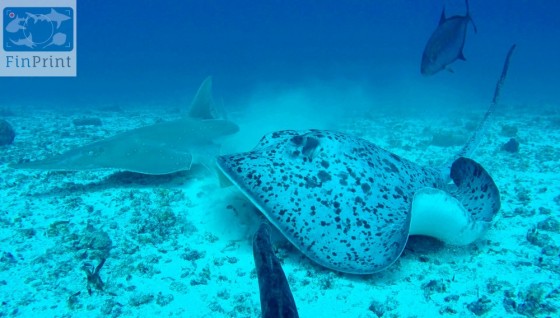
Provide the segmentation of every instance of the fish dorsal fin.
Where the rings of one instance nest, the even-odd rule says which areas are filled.
[[[189,110],[187,114],[187,117],[198,119],[216,119],[215,112],[214,102],[212,96],[212,77],[210,76],[203,81],[198,90],[192,102]]]
[[[442,12],[440,18],[439,25],[443,25],[441,24],[445,23],[446,19],[445,14],[445,6],[442,10]]]

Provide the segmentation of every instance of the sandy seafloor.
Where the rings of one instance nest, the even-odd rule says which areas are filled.
[[[220,188],[214,174],[200,167],[188,173],[150,177],[115,171],[60,172],[12,170],[5,163],[24,158],[40,158],[156,121],[176,118],[179,114],[147,107],[61,112],[44,109],[15,111],[15,115],[7,118],[17,131],[16,143],[2,148],[0,172],[0,316],[21,317],[260,317],[259,294],[251,247],[251,236],[259,221],[259,214],[235,188]],[[555,317],[560,306],[560,177],[560,113],[554,111],[556,106],[530,105],[522,109],[507,106],[496,113],[490,130],[474,156],[492,175],[501,192],[502,208],[492,227],[482,240],[467,247],[450,247],[426,238],[412,238],[398,261],[387,270],[373,275],[360,276],[340,274],[316,265],[285,241],[277,241],[277,252],[289,280],[301,317],[432,317],[436,316],[473,317]],[[335,129],[358,135],[421,165],[440,163],[457,151],[483,115],[485,106],[437,116],[420,116],[421,110],[410,114],[360,114],[340,121]],[[104,284],[103,291],[87,284],[85,266],[95,266],[104,255],[107,259],[99,274]],[[104,125],[74,127],[71,120],[84,117],[99,117]],[[501,151],[500,147],[514,135],[521,143],[519,154]],[[433,134],[442,134],[441,145],[433,145]],[[243,114],[231,117],[243,127]]]

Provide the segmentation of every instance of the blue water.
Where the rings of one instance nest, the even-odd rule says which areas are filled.
[[[43,101],[60,105],[92,102],[150,100],[191,96],[201,79],[208,75],[215,76],[217,89],[226,101],[243,99],[254,87],[264,83],[295,86],[310,79],[326,80],[346,80],[368,85],[373,93],[380,87],[391,89],[391,94],[408,90],[402,83],[418,83],[421,91],[448,89],[469,92],[480,92],[480,97],[467,97],[477,101],[487,100],[507,49],[513,42],[518,44],[511,77],[509,98],[520,103],[541,102],[553,103],[560,100],[554,83],[560,71],[557,55],[560,45],[560,20],[557,15],[560,10],[560,4],[552,0],[537,1],[471,1],[471,13],[479,31],[477,35],[469,28],[465,50],[468,62],[457,61],[454,66],[455,74],[441,73],[429,78],[422,78],[419,73],[420,57],[426,41],[436,26],[442,9],[442,1],[263,1],[146,1],[78,1],[78,78],[1,78],[0,82],[3,92],[0,102],[9,103]],[[446,1],[447,15],[464,14],[464,1]]]
[[[557,290],[557,250],[543,258],[541,246],[525,238],[538,221],[558,214],[557,162],[558,158],[558,117],[509,113],[505,110],[547,107],[560,111],[560,91],[558,87],[560,40],[560,0],[471,0],[471,16],[479,32],[469,25],[464,53],[467,60],[452,63],[453,72],[443,71],[427,78],[420,74],[420,60],[426,42],[437,25],[444,5],[447,16],[465,14],[465,1],[401,0],[132,0],[110,1],[79,0],[77,11],[77,78],[0,78],[0,110],[13,110],[17,135],[15,144],[5,147],[7,162],[44,156],[72,146],[76,139],[101,138],[151,121],[141,116],[123,124],[129,112],[102,117],[104,127],[74,127],[69,120],[104,106],[162,105],[160,114],[173,107],[185,110],[203,79],[210,75],[214,78],[214,94],[241,129],[231,144],[220,149],[224,152],[249,150],[267,132],[290,128],[326,128],[333,121],[344,124],[343,115],[369,116],[348,121],[352,131],[372,136],[405,154],[425,160],[430,136],[441,129],[462,129],[479,121],[490,102],[509,47],[517,43],[501,98],[498,120],[480,156],[504,195],[498,224],[479,246],[428,253],[409,253],[405,263],[392,265],[389,274],[360,278],[339,275],[314,265],[298,253],[283,264],[298,280],[300,308],[308,314],[313,306],[328,304],[347,314],[358,297],[392,304],[385,299],[398,299],[397,313],[416,310],[409,302],[421,302],[415,293],[424,283],[441,282],[462,298],[449,303],[444,290],[433,298],[465,313],[465,307],[487,293],[496,299],[492,314],[505,312],[502,294],[508,289],[519,304],[529,283],[541,284],[549,290]],[[0,179],[12,207],[2,212],[2,227],[15,233],[9,243],[25,252],[32,246],[33,252],[49,254],[33,241],[39,237],[53,243],[59,238],[43,236],[43,230],[55,222],[65,221],[75,214],[68,206],[78,205],[76,215],[116,216],[124,224],[99,223],[119,245],[130,232],[136,241],[135,222],[149,220],[144,210],[150,191],[159,191],[157,186],[143,184],[133,190],[145,196],[134,197],[125,182],[118,183],[119,175],[99,180],[80,180],[80,174],[31,173],[6,168]],[[233,297],[220,299],[221,304],[233,305],[237,302],[258,311],[256,288],[252,297],[237,294],[235,288],[255,279],[248,274],[253,267],[249,241],[233,234],[246,230],[235,210],[236,202],[224,196],[208,197],[206,187],[192,186],[201,180],[176,178],[186,196],[174,202],[177,214],[190,213],[199,224],[228,229],[220,242],[209,242],[204,229],[193,243],[180,232],[181,243],[205,253],[233,239],[243,253],[231,258],[237,250],[222,248],[224,269],[241,268],[226,286]],[[437,117],[419,124],[398,116],[370,127],[378,109],[403,109],[433,115],[446,110],[480,108],[469,118],[444,117],[450,126],[439,126]],[[129,278],[117,273],[117,265],[130,262],[123,254],[111,256],[102,278],[116,277],[119,301],[132,294],[133,289],[120,290]],[[347,302],[326,301],[316,288],[324,283],[308,280],[314,276],[345,281],[328,288],[350,293]],[[163,279],[136,281],[141,269],[135,267],[130,285],[138,284],[168,295],[171,289]],[[511,136],[503,133],[509,122],[521,144],[520,154],[507,154],[498,150]],[[18,257],[16,265],[3,255],[3,272],[40,265],[17,254],[15,247],[5,248]],[[46,282],[38,297],[67,297],[80,289],[58,283],[54,294]],[[175,258],[172,263],[194,268],[188,277],[163,272],[166,279],[188,282],[194,276],[196,264]],[[23,311],[36,308],[11,295],[7,307]],[[19,220],[28,218],[39,233],[23,237]],[[55,112],[27,113],[34,107],[70,109],[68,119]],[[508,280],[499,294],[487,291],[496,276]],[[215,303],[185,307],[179,298],[173,304],[199,314]],[[80,303],[98,303],[108,298],[86,296],[82,280]],[[174,312],[161,306],[135,308],[124,303],[123,308],[132,307],[132,315],[141,315],[144,308]],[[78,217],[68,221],[74,232],[82,231],[86,222]],[[78,310],[63,302],[51,311]],[[217,269],[210,283],[222,287]],[[452,274],[439,268],[464,268],[469,269]],[[133,222],[125,218],[130,208],[135,212]],[[0,285],[12,284],[29,284],[0,279]],[[194,287],[192,281],[186,290],[205,290],[205,286]],[[459,284],[474,287],[465,295]],[[450,147],[441,148],[441,157],[447,157]],[[367,313],[375,311],[372,306],[357,309]],[[24,295],[35,298],[35,290],[29,289]],[[82,269],[67,272],[83,277]],[[93,210],[86,213],[81,198]],[[72,259],[72,266],[81,266],[81,260]],[[50,274],[47,265],[45,273],[37,272],[40,278]],[[556,248],[558,240],[550,239],[550,246]],[[43,195],[43,187],[56,189]],[[168,266],[164,259],[156,268]],[[309,288],[314,296],[302,293]],[[193,295],[172,290],[177,295]],[[398,290],[400,283],[409,290]],[[514,287],[516,281],[527,284]]]

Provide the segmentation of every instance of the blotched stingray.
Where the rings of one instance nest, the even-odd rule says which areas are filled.
[[[217,161],[219,168],[301,252],[319,264],[338,271],[359,274],[370,274],[385,269],[399,257],[410,235],[423,235],[432,236],[452,244],[464,245],[475,241],[487,230],[500,207],[499,191],[490,176],[480,164],[464,157],[471,154],[486,129],[489,117],[495,107],[514,46],[508,55],[491,104],[481,126],[460,153],[448,163],[436,168],[420,166],[360,138],[338,132],[316,130],[275,132],[264,137],[251,152],[220,156]],[[455,185],[448,184],[451,179]]]
[[[114,136],[43,160],[13,164],[12,168],[76,171],[108,168],[154,175],[171,173],[190,169],[193,163],[207,164],[218,154],[219,146],[213,141],[222,136],[233,134],[238,131],[238,126],[231,121],[215,118],[211,94],[211,79],[209,76],[201,85],[192,103],[188,114],[181,119],[159,123],[131,130]]]
[[[438,26],[429,39],[424,50],[421,63],[421,73],[424,75],[432,75],[446,68],[451,71],[448,65],[459,59],[466,60],[463,54],[463,50],[466,37],[468,23],[471,22],[476,32],[476,27],[470,15],[468,0],[466,0],[466,16],[453,16],[449,18],[445,18],[445,9],[443,9],[441,17]]]
[[[289,285],[279,260],[275,255],[272,249],[269,226],[265,223],[262,223],[253,238],[253,253],[259,285],[261,308],[261,314],[263,318],[275,318],[279,317],[286,318],[295,318],[299,317],[296,305]]]

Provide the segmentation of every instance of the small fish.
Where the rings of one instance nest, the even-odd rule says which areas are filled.
[[[283,270],[279,261],[273,252],[270,237],[270,228],[266,223],[262,223],[253,238],[253,252],[259,285],[261,306],[261,313],[263,318],[295,318],[299,317],[293,296]]]
[[[56,22],[56,29],[60,28],[62,22],[66,21],[71,19],[71,16],[67,16],[67,15],[57,12],[54,8],[51,8],[51,12],[42,16],[41,20],[47,21]]]
[[[33,42],[32,35],[31,33],[29,36],[19,39],[15,41],[11,39],[10,40],[14,45],[21,46],[26,46],[30,48],[33,48],[37,45]]]
[[[473,26],[476,33],[477,29],[470,15],[468,0],[466,0],[466,16],[453,16],[449,18],[445,18],[445,9],[443,9],[439,24],[435,31],[433,32],[426,45],[423,53],[421,65],[421,74],[427,76],[432,75],[444,69],[447,69],[452,72],[448,65],[459,59],[466,60],[463,54],[463,50],[465,42],[468,22],[472,22]]]
[[[34,24],[38,21],[56,22],[56,29],[58,30],[63,22],[71,19],[71,16],[68,16],[62,13],[57,12],[54,8],[51,8],[51,9],[50,13],[44,14],[34,14],[27,12],[26,13],[27,17],[32,19]],[[71,15],[70,11],[68,13]]]
[[[19,18],[19,16],[17,16],[9,23],[8,23],[5,29],[7,32],[11,33],[15,33],[19,31],[20,30],[25,30],[26,28],[24,25],[26,21],[26,18]]]

